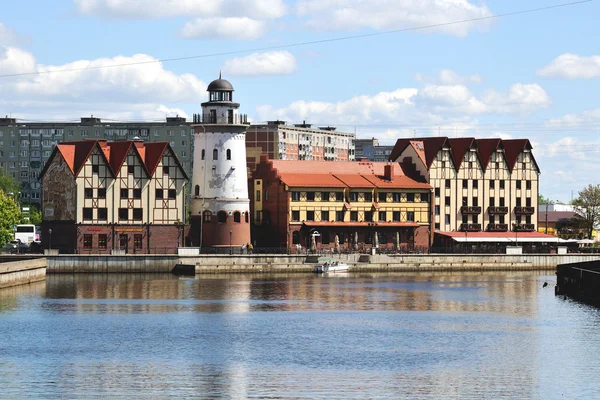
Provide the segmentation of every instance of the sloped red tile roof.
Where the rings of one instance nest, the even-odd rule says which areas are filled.
[[[448,140],[451,149],[452,155],[456,169],[458,170],[462,164],[465,154],[470,150],[474,143],[474,138],[450,138]]]
[[[489,163],[491,159],[492,154],[500,148],[502,140],[498,138],[492,138],[490,139],[476,139],[477,146],[478,148],[479,156],[483,169],[486,170]]]
[[[538,209],[538,222],[543,224],[546,220],[549,222],[554,223],[563,220],[567,220],[576,219],[583,220],[583,217],[575,212],[571,211],[550,211],[546,212]]]
[[[261,163],[266,163],[275,171],[279,179],[288,186],[293,187],[334,187],[369,188],[377,187],[398,188],[431,189],[431,186],[425,183],[417,182],[403,174],[402,169],[396,165],[391,165],[394,178],[390,181],[384,179],[384,167],[391,163],[381,162],[362,162],[342,161],[337,162],[327,161],[292,160],[269,160],[261,156]]]
[[[58,144],[57,149],[61,154],[66,163],[73,174],[75,173],[74,164],[75,166],[75,145],[63,144]]]
[[[427,168],[430,168],[432,163],[440,149],[447,145],[448,137],[428,137],[426,138],[417,138],[413,139],[403,138],[398,139],[389,158],[390,161],[395,161],[402,153],[411,142],[422,142],[424,149],[425,159]]]
[[[528,139],[513,139],[511,140],[503,140],[504,147],[505,151],[505,155],[509,170],[512,171],[515,165],[519,155],[523,150],[532,148]]]

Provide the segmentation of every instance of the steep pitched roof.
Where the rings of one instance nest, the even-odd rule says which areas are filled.
[[[513,169],[516,164],[519,155],[523,150],[528,149],[530,150],[532,147],[528,139],[514,139],[510,140],[503,140],[505,151],[505,155],[509,170],[512,172]]]
[[[413,143],[422,142],[426,168],[430,168],[433,161],[437,155],[440,149],[445,146],[449,138],[443,137],[428,137],[426,138],[414,138],[416,139],[402,138],[398,139],[389,158],[390,161],[396,161],[412,141]]]
[[[483,169],[486,170],[489,163],[491,159],[492,154],[500,148],[502,140],[498,138],[492,138],[488,139],[475,139],[477,145],[479,156]]]
[[[451,138],[447,140],[450,144],[451,152],[456,170],[459,170],[461,165],[464,160],[464,156],[470,149],[474,144],[474,138]]]
[[[67,144],[57,144],[57,150],[53,153],[56,153],[56,151],[60,152],[62,156],[72,173],[75,174],[75,146]],[[53,158],[54,154],[53,155],[49,158]]]

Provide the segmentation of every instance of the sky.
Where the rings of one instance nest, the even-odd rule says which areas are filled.
[[[566,0],[416,0],[173,0],[0,0],[0,113],[24,121],[78,121],[80,117],[93,115],[107,121],[159,121],[177,115],[190,118],[207,98],[206,85],[221,73],[235,88],[234,99],[253,122],[281,119],[295,124],[303,121],[319,126],[336,126],[338,130],[355,132],[358,138],[378,138],[381,144],[394,144],[397,138],[426,136],[528,138],[541,171],[540,193],[553,201],[568,202],[588,184],[599,184],[600,128],[600,24],[600,0],[573,2]]]

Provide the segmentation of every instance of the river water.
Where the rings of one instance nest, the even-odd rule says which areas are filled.
[[[79,398],[234,398],[481,399],[506,399],[600,398],[600,386],[596,381],[600,366],[600,316],[597,309],[554,295],[555,276],[535,273],[436,274],[354,274],[326,277],[308,275],[176,277],[171,275],[50,275],[45,282],[0,290],[0,398],[74,399]]]

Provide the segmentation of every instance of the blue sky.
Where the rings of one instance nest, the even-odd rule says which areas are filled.
[[[598,1],[481,21],[325,43],[257,51],[253,49],[410,28],[509,13],[561,4],[561,1],[467,0],[210,0],[21,0],[4,7],[0,17],[0,75],[68,69],[76,71],[0,78],[0,112],[25,120],[76,120],[91,113],[107,120],[161,120],[167,115],[190,115],[200,110],[200,103],[206,99],[205,87],[220,72],[235,85],[235,98],[254,122],[280,118],[293,123],[304,120],[317,125],[335,125],[341,130],[356,131],[358,137],[378,137],[382,143],[391,144],[399,137],[432,135],[519,138],[530,138],[541,170],[541,193],[554,200],[567,201],[587,184],[599,184],[597,158],[600,153],[600,104],[600,52],[596,19],[600,12]],[[110,68],[105,66],[194,56],[207,56],[185,60]],[[207,55],[245,51],[238,54]]]

